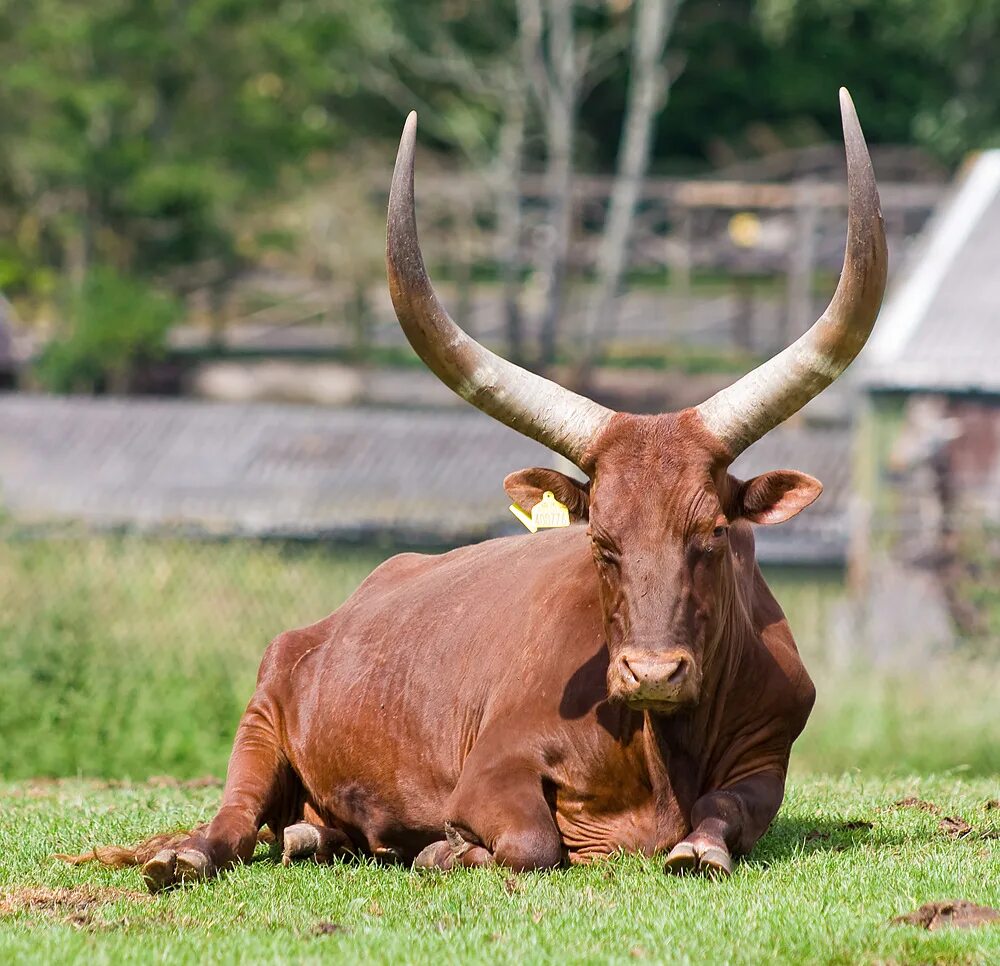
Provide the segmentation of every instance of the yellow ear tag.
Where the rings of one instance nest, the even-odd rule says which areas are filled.
[[[570,520],[568,507],[557,500],[551,491],[545,491],[541,501],[534,506],[529,517],[518,505],[512,503],[509,509],[525,526],[532,534],[543,528],[561,528],[570,526]]]

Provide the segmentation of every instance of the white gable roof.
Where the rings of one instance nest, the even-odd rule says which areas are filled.
[[[1000,149],[981,153],[962,180],[954,194],[930,222],[909,266],[885,303],[866,354],[867,382],[875,388],[920,389],[947,392],[1000,392]]]

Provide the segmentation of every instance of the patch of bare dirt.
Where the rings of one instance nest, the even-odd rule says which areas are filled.
[[[203,776],[185,780],[179,780],[171,776],[158,775],[149,777],[146,781],[147,785],[158,788],[202,789],[207,788],[222,787],[224,781],[216,776]]]
[[[61,780],[48,778],[35,778],[17,784],[10,794],[14,799],[32,799],[49,798],[59,791]]]
[[[943,809],[934,803],[911,797],[895,802],[895,808],[911,808],[927,812],[941,817],[937,827],[940,832],[955,840],[963,839],[969,837],[976,839],[988,840],[1000,838],[1000,829],[993,828],[981,829],[976,828],[959,815],[945,815]],[[1000,800],[991,800],[982,804],[985,811],[1000,807]]]
[[[921,800],[915,797],[909,797],[898,801],[894,804],[899,808],[913,808],[928,812],[935,815],[941,814],[942,810],[939,806],[931,802]]]
[[[170,776],[152,776],[144,782],[136,782],[120,779],[73,779],[37,777],[20,783],[10,792],[13,798],[47,798],[59,793],[65,786],[78,787],[82,784],[96,791],[136,788],[144,784],[157,788],[176,788],[188,790],[222,787],[224,781],[216,776],[203,776],[185,780],[180,780]]]
[[[981,906],[964,900],[954,900],[925,904],[913,912],[893,918],[891,922],[896,925],[913,925],[932,931],[947,927],[972,928],[1000,921],[1000,910],[985,906]]]
[[[314,936],[320,936],[340,934],[349,932],[350,930],[342,924],[330,921],[318,922],[312,929],[310,933]]]
[[[28,887],[10,890],[0,893],[0,918],[7,918],[22,913],[33,913],[52,919],[57,919],[74,926],[83,927],[93,924],[95,912],[107,904],[124,898],[146,902],[151,898],[148,893],[123,890],[109,887],[89,885],[71,887],[54,888],[42,887]]]
[[[959,839],[967,836],[973,831],[972,826],[959,816],[945,816],[939,823],[938,827],[940,831],[954,839]]]

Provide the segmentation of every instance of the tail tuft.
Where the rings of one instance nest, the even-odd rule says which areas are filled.
[[[143,865],[162,849],[175,847],[190,836],[206,829],[208,825],[202,824],[189,831],[180,831],[156,835],[134,846],[126,847],[110,845],[96,847],[90,851],[74,855],[66,854],[54,854],[52,858],[74,865],[96,862],[114,868]]]
[[[207,829],[208,824],[201,824],[190,830],[159,834],[131,847],[109,845],[96,847],[90,851],[78,854],[53,854],[52,858],[75,866],[91,862],[96,862],[109,867],[116,868],[132,866],[142,866],[161,850],[175,848],[191,836],[200,834]],[[275,835],[265,826],[258,833],[258,843],[272,845],[275,841]]]

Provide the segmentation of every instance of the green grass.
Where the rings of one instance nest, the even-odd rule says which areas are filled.
[[[56,903],[26,911],[0,912],[0,962],[299,962],[326,959],[343,962],[802,963],[987,963],[1000,961],[1000,926],[931,932],[888,922],[926,902],[959,899],[1000,907],[1000,840],[1000,813],[983,808],[999,792],[995,782],[931,778],[884,781],[849,777],[795,781],[770,832],[728,882],[666,877],[659,861],[621,855],[593,867],[516,876],[494,869],[438,874],[356,864],[279,866],[262,846],[255,861],[217,880],[150,899],[135,893],[140,887],[137,871],[65,866],[48,858],[51,852],[140,837],[152,831],[189,824],[209,816],[219,791],[130,787],[110,789],[95,783],[23,784],[0,788],[5,820],[0,827],[0,895],[16,896],[18,888],[105,888],[90,904]],[[939,831],[937,815],[892,804],[910,795],[933,801],[948,814],[961,814],[976,830],[957,841]],[[872,828],[844,829],[848,822],[871,822]],[[320,923],[332,923],[330,934],[314,934]]]
[[[314,620],[337,606],[388,551],[70,534],[62,539],[0,541],[0,781],[0,902],[0,962],[242,962],[339,960],[348,962],[529,961],[810,962],[1000,962],[1000,927],[934,933],[887,924],[890,917],[934,900],[963,899],[1000,906],[1000,837],[1000,810],[985,811],[983,802],[1000,797],[1000,668],[994,663],[948,660],[896,674],[835,670],[826,658],[826,636],[842,591],[837,575],[777,572],[771,582],[797,634],[820,693],[816,709],[793,753],[792,778],[785,805],[768,836],[730,882],[681,881],[664,876],[657,862],[622,856],[595,868],[513,877],[492,869],[430,876],[360,864],[282,869],[265,856],[214,883],[151,899],[139,894],[136,871],[66,866],[49,860],[50,853],[130,841],[210,818],[219,790],[86,780],[38,781],[39,776],[92,776],[139,781],[153,775],[220,776],[264,646],[280,630]],[[975,833],[956,842],[937,830],[939,815],[891,807],[909,794],[930,800],[973,824]],[[24,889],[104,889],[23,909]],[[331,935],[313,935],[320,922],[336,924]],[[873,822],[873,828],[844,829],[849,821]]]
[[[141,779],[165,773],[181,778],[223,773],[237,721],[252,691],[259,659],[269,640],[282,630],[314,621],[333,610],[389,551],[235,542],[199,542],[131,536],[71,536],[58,539],[8,539],[0,542],[0,779],[75,776]],[[832,669],[824,656],[826,633],[842,590],[836,575],[815,573],[808,578],[781,570],[770,581],[787,612],[819,692],[816,710],[792,757],[797,773],[838,773],[847,770],[896,775],[960,770],[969,777],[1000,774],[1000,664],[953,659],[891,675]]]
[[[224,770],[236,723],[253,690],[259,660],[270,639],[281,631],[315,621],[339,605],[385,554],[376,551],[312,548],[248,542],[200,542],[117,536],[99,537],[73,536],[56,539],[10,539],[0,542],[0,662],[0,778],[79,775],[140,778],[166,773],[186,777]]]

